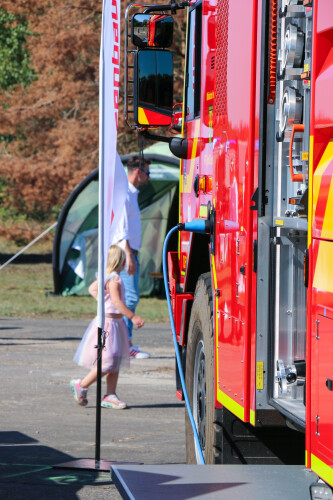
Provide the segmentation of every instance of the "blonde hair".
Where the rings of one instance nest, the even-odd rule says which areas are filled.
[[[108,252],[107,264],[106,269],[106,273],[109,274],[113,272],[114,271],[118,272],[121,268],[125,259],[125,253],[123,249],[117,245],[111,245]]]

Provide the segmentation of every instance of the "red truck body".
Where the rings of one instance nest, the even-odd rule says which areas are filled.
[[[262,49],[263,30],[261,2],[202,2],[202,43],[201,48],[200,115],[191,114],[185,105],[183,136],[189,139],[188,159],[181,160],[180,194],[180,222],[187,222],[197,218],[206,218],[211,208],[215,209],[215,232],[214,251],[209,252],[214,307],[215,403],[228,409],[241,420],[256,425],[256,415],[259,408],[257,395],[276,374],[269,375],[268,370],[275,370],[258,353],[256,347],[258,336],[271,335],[275,344],[277,332],[258,332],[257,313],[261,299],[271,291],[258,280],[258,245],[266,244],[258,232],[260,221],[255,193],[258,188],[260,150],[263,140],[260,130],[260,114],[263,109],[261,98],[263,57],[267,56],[266,65],[274,66],[272,40],[268,52]],[[302,117],[309,132],[309,148],[304,147],[300,153],[307,163],[300,176],[309,191],[308,216],[292,216],[290,227],[294,230],[300,228],[307,241],[305,246],[308,281],[307,291],[300,292],[294,284],[294,293],[303,293],[306,298],[302,313],[307,315],[304,345],[292,354],[306,361],[306,412],[303,419],[306,430],[306,464],[329,483],[333,484],[332,462],[333,456],[332,428],[333,412],[331,385],[333,374],[331,363],[333,352],[333,304],[332,297],[333,229],[332,164],[333,112],[330,96],[333,85],[332,47],[333,39],[333,10],[330,2],[317,0],[312,6],[304,5],[304,17],[313,21],[311,63],[303,64],[302,86],[311,94],[309,114]],[[181,320],[184,303],[194,291],[191,260],[195,254],[198,238],[187,232],[181,232],[179,240],[178,264],[180,273],[181,294],[174,293],[173,303],[180,344],[186,346],[188,332],[179,330],[186,327],[186,322]],[[288,227],[288,220],[282,211],[274,216],[274,208],[271,228]],[[280,104],[273,95],[274,102],[266,105],[277,108]],[[287,196],[287,182],[281,189],[282,195]],[[269,18],[278,4],[271,3]],[[293,332],[285,331],[286,343]],[[196,176],[199,188],[193,189]],[[275,126],[272,119],[268,126]],[[291,283],[283,288],[293,287]]]
[[[200,439],[208,463],[304,463],[329,484],[333,485],[333,119],[333,8],[331,0],[199,0],[188,5],[187,34],[183,112],[179,221],[184,223],[199,219],[210,219],[212,229],[209,236],[180,231],[178,251],[168,254],[169,284],[177,335]],[[188,461],[196,461],[196,454],[190,429],[187,424]]]

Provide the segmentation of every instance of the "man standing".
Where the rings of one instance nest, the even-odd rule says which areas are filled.
[[[148,182],[150,173],[149,168],[149,160],[140,161],[140,156],[132,156],[127,163],[128,175],[128,190],[124,209],[122,217],[115,232],[112,244],[117,244],[124,249],[126,257],[126,264],[125,268],[120,275],[125,287],[125,301],[128,308],[134,313],[139,300],[139,268],[138,255],[141,245],[141,224],[140,211],[138,202],[139,186]],[[136,346],[132,346],[132,335],[133,323],[128,318],[124,318],[128,328],[130,345],[130,357],[138,359],[149,358],[150,354],[142,351]]]

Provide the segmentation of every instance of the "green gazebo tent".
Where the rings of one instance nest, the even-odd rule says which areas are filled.
[[[73,191],[66,202],[59,217],[53,248],[53,265],[54,293],[66,295],[87,295],[90,283],[94,280],[97,269],[98,221],[98,168],[87,176]],[[140,296],[148,296],[160,292],[162,267],[162,251],[164,239],[169,229],[178,222],[178,210],[179,160],[170,153],[167,144],[157,144],[145,150],[144,155],[151,161],[150,168],[151,174],[149,183],[140,188],[139,201],[142,225],[142,247],[139,255],[140,265]],[[121,158],[125,166],[131,155],[126,155]]]

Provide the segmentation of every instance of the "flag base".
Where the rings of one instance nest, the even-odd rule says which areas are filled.
[[[109,461],[105,460],[85,459],[77,459],[75,460],[55,465],[52,466],[52,468],[59,469],[78,469],[103,472],[110,472],[111,465],[141,465],[133,462]]]

